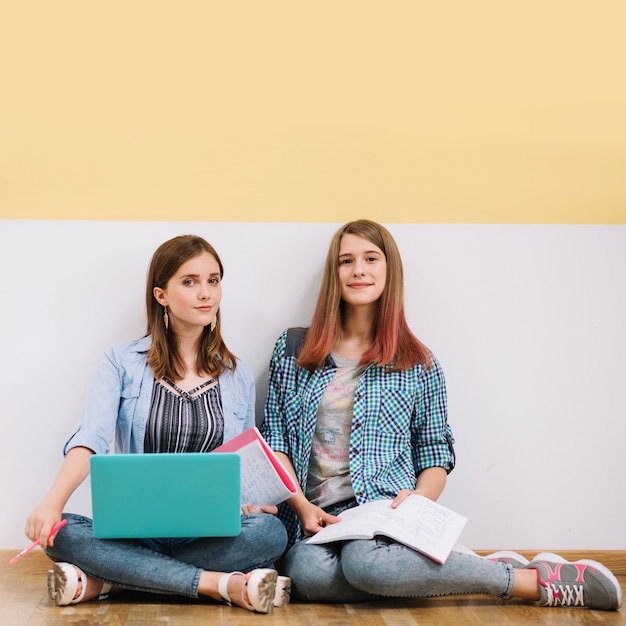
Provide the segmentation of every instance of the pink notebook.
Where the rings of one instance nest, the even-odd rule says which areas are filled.
[[[293,479],[281,463],[262,436],[258,428],[252,427],[212,451],[212,453],[228,452],[238,454],[241,459],[241,504],[253,504],[258,506],[265,504],[279,504],[297,493],[297,488]]]

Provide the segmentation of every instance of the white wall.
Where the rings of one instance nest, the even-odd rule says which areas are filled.
[[[530,226],[389,224],[404,258],[408,317],[414,331],[439,357],[447,374],[451,423],[457,439],[457,466],[440,501],[471,518],[461,541],[474,548],[626,549],[626,453],[626,323],[626,226]],[[215,245],[225,265],[223,310],[224,335],[230,348],[255,369],[260,410],[267,381],[266,367],[274,341],[285,326],[308,324],[328,241],[339,224],[245,223],[184,223],[0,220],[0,266],[2,270],[0,408],[3,435],[0,439],[0,549],[22,548],[25,517],[46,491],[61,462],[61,447],[76,425],[90,373],[104,348],[144,334],[144,283],[148,262],[155,248],[166,239],[185,232],[202,235]],[[89,514],[89,490],[84,484],[71,500],[68,509]]]

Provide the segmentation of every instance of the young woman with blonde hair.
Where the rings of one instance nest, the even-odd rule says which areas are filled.
[[[515,553],[496,553],[484,559],[467,550],[454,550],[442,566],[409,548],[381,536],[370,540],[356,540],[316,545],[305,540],[326,525],[336,523],[345,509],[379,499],[391,500],[391,507],[401,507],[404,499],[416,493],[436,501],[446,485],[447,474],[455,467],[452,433],[447,421],[446,387],[443,371],[437,359],[411,332],[405,318],[403,299],[403,270],[397,246],[387,228],[368,220],[359,220],[342,225],[331,241],[315,311],[309,328],[289,329],[277,340],[270,364],[270,378],[262,433],[302,488],[278,510],[290,534],[290,547],[284,561],[285,572],[292,580],[294,594],[303,599],[320,602],[353,602],[395,597],[426,597],[465,594],[488,594],[504,598],[519,597],[547,606],[581,606],[600,609],[617,609],[622,601],[619,582],[607,568],[596,562],[565,563],[559,556],[543,553],[530,562]]]

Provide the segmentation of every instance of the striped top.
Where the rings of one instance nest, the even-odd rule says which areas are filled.
[[[219,383],[215,377],[190,391],[185,392],[169,380],[162,379],[176,391],[168,388],[159,381],[155,381],[152,394],[150,413],[147,421],[144,444],[144,452],[156,453],[208,452],[223,443],[224,433],[224,420]]]

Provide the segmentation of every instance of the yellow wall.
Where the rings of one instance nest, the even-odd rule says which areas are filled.
[[[626,223],[626,36],[626,3],[620,0],[435,1],[185,1],[136,0],[33,2],[4,2],[0,27],[0,218],[59,219],[278,221],[341,221],[362,215],[388,222],[563,223]]]

